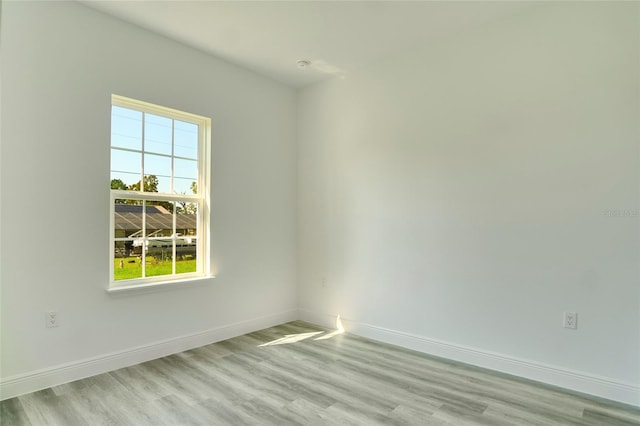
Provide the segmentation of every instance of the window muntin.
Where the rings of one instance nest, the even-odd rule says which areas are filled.
[[[111,162],[111,270],[110,289],[136,286],[208,275],[208,200],[210,119],[151,104],[113,95],[112,101]]]

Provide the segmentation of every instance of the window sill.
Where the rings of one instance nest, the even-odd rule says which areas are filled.
[[[106,292],[112,295],[116,295],[135,294],[177,289],[197,286],[210,283],[215,277],[215,275],[206,275],[204,276],[200,276],[168,281],[147,282],[143,283],[124,286],[116,286],[107,288]]]

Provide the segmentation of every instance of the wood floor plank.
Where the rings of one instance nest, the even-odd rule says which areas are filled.
[[[216,400],[206,400],[197,404],[194,408],[204,413],[204,415],[207,419],[207,422],[201,424],[214,425],[250,425],[257,424],[257,422],[243,410],[239,409],[239,405],[221,403]]]
[[[418,410],[412,407],[407,406],[400,404],[392,412],[390,416],[393,419],[403,424],[409,424],[432,426],[440,426],[448,424],[445,420],[439,419],[433,416],[433,413],[426,413],[422,410]]]
[[[585,409],[583,416],[583,418],[592,424],[608,425],[613,426],[627,426],[638,425],[639,423],[629,418],[625,418],[624,416],[620,416],[599,411],[589,409]]]
[[[640,410],[628,410],[617,404],[613,404],[597,400],[582,398],[585,407],[583,415],[589,417],[592,415],[599,416],[607,416],[615,418],[635,424],[640,424]]]
[[[16,397],[0,402],[0,420],[1,424],[6,426],[15,425],[22,425],[29,426],[32,424],[27,415],[20,400]]]
[[[57,396],[50,388],[27,395],[19,397],[21,403],[22,403],[31,423],[35,425],[42,425],[40,424],[67,426],[82,425],[87,423],[86,419],[78,412],[73,409],[73,406],[65,395],[61,396]]]
[[[137,365],[0,402],[0,422],[3,426],[96,425],[140,426],[183,425],[347,425],[521,426],[640,426],[640,409],[569,392],[502,374],[425,355],[421,353],[347,334],[336,334],[316,325],[295,321]]]
[[[114,413],[113,409],[105,404],[105,400],[96,396],[104,391],[96,386],[86,388],[84,392],[76,392],[72,393],[66,392],[64,393],[68,398],[70,409],[75,412],[81,413],[83,420],[88,424],[113,425],[118,425],[121,421]]]
[[[171,390],[163,386],[156,381],[149,378],[141,367],[137,365],[113,371],[108,373],[117,381],[129,392],[142,401],[150,402],[161,398],[171,394]]]

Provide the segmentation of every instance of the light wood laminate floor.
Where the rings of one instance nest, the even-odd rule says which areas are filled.
[[[449,362],[412,351],[346,334],[331,335],[331,331],[304,322],[296,321],[152,361],[0,402],[0,418],[2,426],[17,425],[295,425],[588,425],[594,426],[640,425],[640,410],[572,394],[559,390],[469,366]]]

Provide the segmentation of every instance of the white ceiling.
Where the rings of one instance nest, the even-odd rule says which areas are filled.
[[[85,4],[98,10],[275,79],[294,87],[301,87],[334,75],[339,75],[392,55],[397,51],[431,43],[490,23],[533,6],[533,2],[435,1],[165,1],[152,0],[130,1],[103,1],[79,0]],[[311,60],[312,65],[306,69],[299,69],[295,63],[301,59]]]

